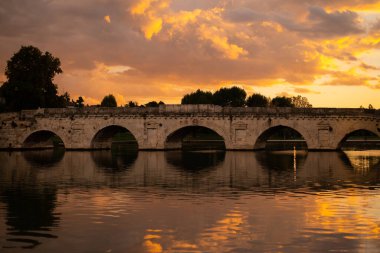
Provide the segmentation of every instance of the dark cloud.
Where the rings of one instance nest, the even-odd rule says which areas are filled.
[[[228,20],[232,22],[249,22],[262,21],[267,19],[267,17],[263,14],[259,12],[255,12],[255,11],[249,8],[245,7],[239,7],[241,8],[236,8],[229,10],[229,9],[224,13],[224,17]]]
[[[212,8],[220,5],[220,0],[210,0],[204,1],[206,0],[190,0],[192,1],[186,0],[176,0],[171,3],[171,8],[176,11],[191,11],[197,9],[201,9],[203,10]]]
[[[377,22],[375,22],[371,28],[371,31],[374,32],[380,32],[380,19],[378,19]]]
[[[378,67],[377,67],[363,63],[361,63],[360,66],[362,69],[367,70],[380,70],[380,68]]]
[[[338,37],[356,34],[360,34],[365,32],[364,28],[361,25],[358,14],[354,12],[350,11],[336,11],[328,13],[321,7],[314,6],[309,8],[308,16],[306,20],[302,22],[298,22],[289,19],[281,18],[280,23],[281,23],[290,30],[302,33],[309,37],[316,38],[327,38]]]

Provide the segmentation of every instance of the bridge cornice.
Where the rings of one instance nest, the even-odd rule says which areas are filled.
[[[15,113],[1,113],[2,118],[6,118],[12,115],[20,118],[49,117],[60,117],[64,118],[71,117],[139,117],[190,117],[216,117],[220,118],[231,117],[252,117],[256,118],[261,117],[304,117],[308,118],[321,117],[351,117],[356,118],[360,117],[371,118],[380,118],[380,110],[355,108],[280,108],[268,107],[264,108],[256,107],[222,107],[214,105],[162,105],[159,107],[154,108],[136,107],[132,108],[126,107],[109,108],[101,107],[67,108],[44,108],[33,110],[25,110]]]

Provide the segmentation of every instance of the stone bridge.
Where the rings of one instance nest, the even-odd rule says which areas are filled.
[[[96,107],[28,110],[14,113],[0,113],[0,149],[20,149],[37,148],[36,143],[43,144],[48,143],[53,134],[59,136],[66,149],[95,149],[110,148],[113,136],[118,132],[127,130],[135,137],[139,150],[160,150],[181,148],[183,137],[194,128],[208,128],[223,138],[226,150],[251,150],[264,148],[267,140],[272,133],[280,129],[289,128],[299,133],[304,139],[309,150],[332,150],[339,149],[341,144],[353,133],[359,130],[363,130],[379,136],[380,130],[380,110],[355,109],[317,108],[243,108],[221,107],[213,105],[162,105],[157,108],[106,108]]]

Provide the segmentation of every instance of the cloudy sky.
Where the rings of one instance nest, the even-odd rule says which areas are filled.
[[[373,105],[380,108],[380,0],[374,0],[209,0],[0,0],[0,83],[5,81],[4,70],[8,59],[23,45],[33,45],[60,58],[64,72],[55,79],[61,93],[67,91],[74,97],[83,96],[86,103],[96,104],[107,94],[114,94],[120,105],[132,100],[144,103],[153,100],[162,100],[168,103],[179,103],[183,95],[199,88],[205,90],[214,91],[220,88],[235,85],[242,87],[250,94],[258,92],[271,97],[279,95],[305,95],[315,107],[355,107]]]

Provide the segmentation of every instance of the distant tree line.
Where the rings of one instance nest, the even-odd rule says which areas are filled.
[[[118,107],[117,102],[115,98],[112,94],[108,94],[110,95],[105,96],[102,101],[100,105],[102,107]],[[151,101],[147,103],[144,105],[137,105],[139,104],[135,101],[130,101],[124,106],[127,107],[160,107],[158,106],[165,103],[161,101],[158,102],[154,101]]]
[[[203,91],[199,89],[194,92],[185,95],[181,100],[181,104],[212,104],[222,106],[241,107],[245,106],[252,107],[295,107],[308,108],[312,107],[307,98],[299,95],[291,97],[279,96],[272,99],[256,92],[247,98],[247,94],[245,90],[241,88],[235,86],[230,88],[222,88],[217,91],[213,93],[207,91]]]

